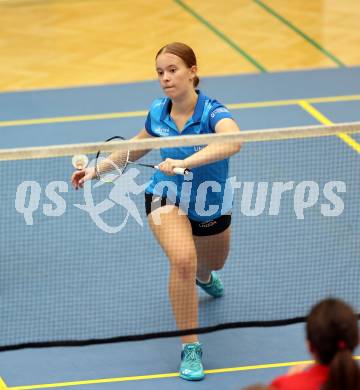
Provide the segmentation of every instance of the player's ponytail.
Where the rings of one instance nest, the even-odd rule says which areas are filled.
[[[327,383],[324,385],[323,390],[342,390],[346,389],[353,390],[360,390],[360,375],[359,366],[353,358],[351,350],[345,347],[340,349],[336,352],[334,357],[331,362],[329,368],[329,374]]]
[[[330,298],[322,301],[313,308],[310,313],[307,320],[307,338],[314,353],[319,363],[329,366],[329,373],[327,382],[323,385],[322,390],[360,390],[360,368],[353,358],[353,352],[357,346],[359,341],[359,333],[357,317],[351,307],[342,301],[337,299]]]
[[[194,52],[192,48],[185,44],[180,42],[174,42],[164,46],[160,49],[156,55],[156,59],[161,53],[168,53],[173,54],[181,58],[188,68],[190,68],[195,65],[197,67],[197,60]],[[197,87],[200,81],[199,77],[196,75],[193,80],[194,87]]]

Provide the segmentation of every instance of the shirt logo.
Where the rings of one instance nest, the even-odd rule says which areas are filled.
[[[155,133],[159,134],[161,136],[168,136],[170,131],[170,129],[168,128],[162,128],[160,127],[155,129]]]
[[[197,152],[203,149],[204,147],[205,146],[197,145],[199,146],[194,146],[194,151]]]
[[[221,107],[216,109],[210,114],[211,118],[213,118],[217,115],[216,114],[224,112],[229,112],[225,107]]]

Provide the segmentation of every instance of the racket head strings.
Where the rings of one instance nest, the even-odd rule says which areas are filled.
[[[124,150],[120,151],[116,150],[108,152],[108,151],[98,150],[95,160],[95,166],[96,178],[102,181],[107,182],[114,182],[117,178],[121,176],[125,170],[129,161],[130,154],[130,150]],[[106,143],[123,141],[125,139],[119,136],[115,136],[108,139]]]

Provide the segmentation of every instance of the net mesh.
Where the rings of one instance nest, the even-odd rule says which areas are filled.
[[[0,348],[4,350],[26,346],[63,345],[113,340],[127,340],[179,334],[179,324],[175,321],[167,287],[171,271],[168,260],[151,231],[145,214],[144,191],[154,171],[148,168],[128,166],[126,177],[132,183],[121,202],[117,186],[93,181],[79,191],[72,190],[70,179],[73,169],[71,161],[73,155],[86,154],[92,161],[101,144],[87,144],[0,151],[1,200],[0,205],[2,219],[0,239],[1,254],[0,271]],[[360,313],[360,266],[359,262],[360,242],[358,238],[360,226],[360,184],[358,179],[359,155],[335,135],[339,133],[360,132],[360,122],[344,125],[244,132],[240,134],[153,139],[108,146],[125,150],[152,150],[140,160],[151,164],[161,161],[159,148],[192,148],[195,152],[211,142],[221,150],[230,142],[243,141],[242,150],[230,158],[229,174],[233,197],[230,251],[224,268],[218,272],[225,286],[225,295],[220,299],[213,299],[198,288],[199,311],[196,327],[199,332],[236,326],[272,325],[302,320],[316,300],[332,295],[344,299]],[[185,246],[177,229],[168,233],[180,253]],[[204,212],[211,206],[205,199]]]

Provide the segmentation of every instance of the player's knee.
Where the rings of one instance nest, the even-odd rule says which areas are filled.
[[[185,252],[178,254],[171,259],[171,266],[173,270],[174,271],[178,273],[180,277],[185,279],[188,278],[193,278],[196,273],[196,254],[190,251],[189,252]]]

